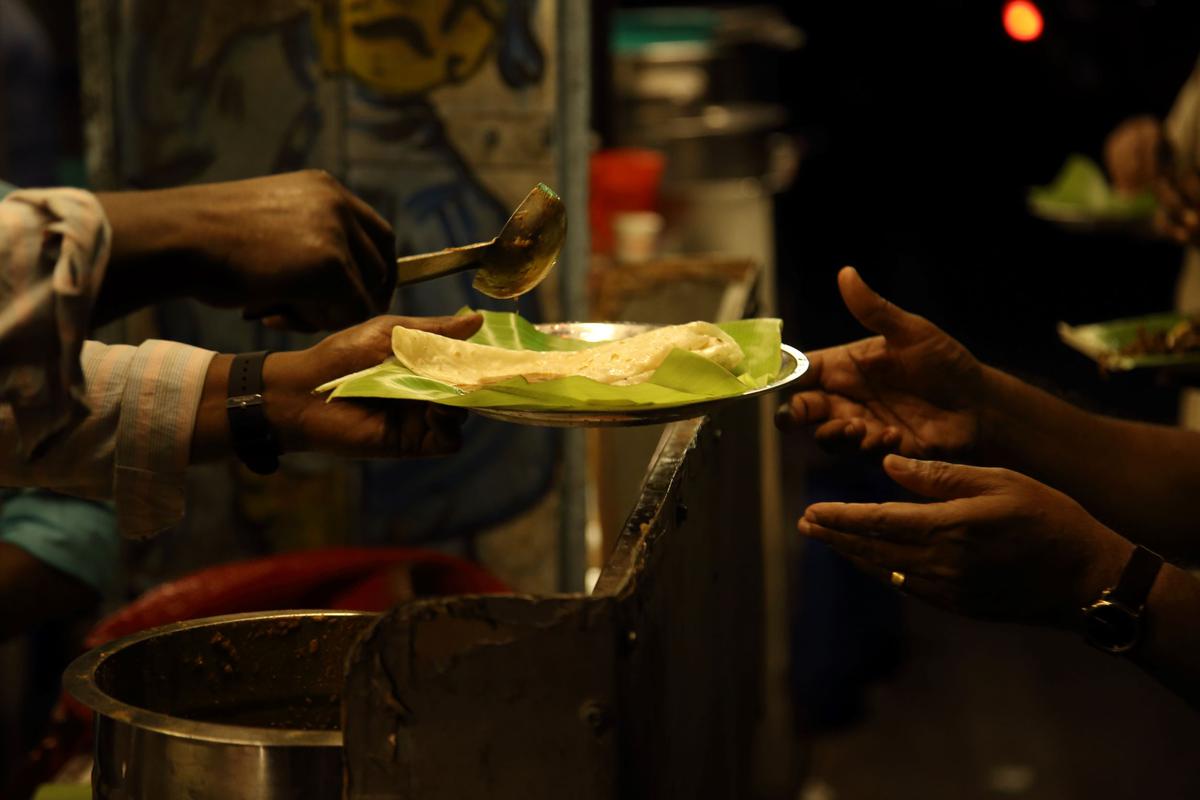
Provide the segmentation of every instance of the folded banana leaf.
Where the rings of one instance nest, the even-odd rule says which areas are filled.
[[[1092,160],[1082,155],[1074,154],[1069,156],[1063,167],[1049,186],[1031,188],[1028,198],[1030,206],[1036,214],[1054,220],[1080,221],[1093,220],[1134,222],[1148,220],[1156,209],[1156,200],[1149,191],[1129,197],[1117,192],[1111,187],[1102,169]]]
[[[577,376],[532,383],[519,377],[468,392],[451,385],[415,374],[392,357],[375,367],[336,380],[317,388],[318,392],[333,390],[330,398],[348,397],[420,400],[458,407],[521,410],[569,410],[671,407],[733,396],[768,385],[780,370],[781,321],[777,319],[749,319],[718,324],[738,343],[746,357],[732,372],[699,355],[674,349],[647,381],[636,385],[616,386]],[[515,313],[483,311],[484,325],[469,341],[510,349],[539,351],[583,349],[601,344],[554,336],[538,330]]]

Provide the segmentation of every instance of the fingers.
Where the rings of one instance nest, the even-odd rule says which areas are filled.
[[[819,423],[829,419],[831,411],[831,403],[828,395],[820,391],[802,391],[792,396],[787,402],[778,408],[775,419],[777,427],[785,431]]]
[[[415,457],[448,455],[458,451],[462,444],[462,426],[468,414],[465,410],[425,403],[400,402],[389,409],[389,428],[392,432],[382,455],[389,456]]]
[[[924,548],[874,537],[851,533],[815,523],[807,515],[796,524],[800,535],[826,543],[845,555],[856,557],[877,565],[904,571],[912,571],[917,569],[924,554]]]
[[[838,273],[838,284],[846,306],[860,323],[868,329],[898,343],[903,343],[912,339],[928,324],[923,318],[905,311],[896,306],[872,290],[853,267],[845,267]]]
[[[926,576],[901,569],[897,570],[886,565],[882,565],[860,558],[843,554],[856,568],[882,582],[894,586],[897,590],[934,603],[943,606],[948,604],[941,598],[945,593],[943,584]],[[903,574],[904,580],[901,586],[896,587],[892,580],[892,575],[895,570]]]
[[[890,450],[899,447],[904,439],[900,428],[883,422],[872,415],[861,405],[818,391],[799,392],[777,409],[775,416],[776,427],[783,432],[790,432],[815,426],[814,439],[825,449],[839,451],[856,450],[871,452]]]
[[[880,503],[844,503],[828,502],[815,504],[806,509],[802,523],[851,535],[873,537],[872,541],[881,538],[902,545],[912,545],[926,543],[947,519],[946,507],[942,504],[927,504],[896,502]]]
[[[391,303],[395,265],[394,258],[382,254],[365,229],[352,218],[346,224],[346,236],[352,262],[347,270],[351,293],[348,304],[350,313],[358,313],[361,307],[368,310],[365,315],[346,321],[352,323],[374,314],[386,313]]]
[[[883,464],[885,470],[896,483],[914,493],[930,498],[946,500],[977,496],[990,493],[998,487],[1000,470],[935,461],[915,460],[892,454],[885,457]]]
[[[802,519],[797,525],[801,536],[824,543],[849,560],[861,571],[906,593],[942,606],[947,606],[945,582],[923,572],[930,560],[930,548],[895,543],[878,539],[835,531]],[[898,587],[892,578],[896,571],[903,576],[903,583]]]
[[[477,313],[452,316],[430,317],[411,317],[397,316],[389,318],[395,325],[457,339],[466,339],[475,334],[483,324],[483,316]]]
[[[456,452],[462,447],[462,427],[467,417],[467,410],[458,408],[429,404],[426,413],[426,420],[428,431],[423,447],[430,454],[446,454]]]
[[[272,303],[250,304],[243,312],[243,320],[260,321],[265,327],[275,330],[287,330],[305,333],[311,333],[332,328],[324,316],[300,305]]]
[[[1155,182],[1155,193],[1160,204],[1154,223],[1164,235],[1181,244],[1186,244],[1200,234],[1200,202],[1190,198],[1188,188],[1184,182],[1164,175]],[[1195,192],[1200,197],[1200,191]]]
[[[893,426],[883,424],[876,419],[865,417],[836,418],[818,426],[814,432],[814,438],[824,449],[837,451],[856,450],[864,452],[882,451],[896,448],[901,445],[903,436],[901,431]]]
[[[347,190],[346,195],[349,206],[356,219],[370,237],[382,257],[394,266],[395,254],[395,246],[394,233],[391,225],[367,203],[357,196]]]

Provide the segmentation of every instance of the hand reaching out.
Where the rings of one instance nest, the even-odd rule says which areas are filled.
[[[777,425],[784,430],[812,427],[819,442],[828,447],[848,446],[867,451],[894,450],[909,456],[961,457],[971,452],[978,442],[981,428],[984,368],[965,347],[924,318],[902,310],[872,291],[853,268],[845,267],[838,275],[839,287],[848,309],[867,329],[879,335],[856,342],[809,353],[810,369],[800,382],[802,390],[777,412]]]
[[[829,544],[865,570],[887,581],[894,570],[905,574],[904,590],[946,609],[978,617],[1021,622],[1070,625],[1078,621],[1081,608],[1098,599],[1102,590],[1116,583],[1133,545],[1097,521],[1070,497],[1014,471],[907,459],[895,455],[885,458],[884,467],[890,477],[907,490],[937,500],[928,504],[897,502],[878,504],[817,503],[808,508],[798,527],[803,535]]]

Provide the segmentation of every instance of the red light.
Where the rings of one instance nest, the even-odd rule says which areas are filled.
[[[1042,14],[1035,4],[1026,0],[1011,0],[1003,7],[1003,23],[1006,33],[1015,40],[1025,42],[1036,40],[1043,33],[1044,23]]]

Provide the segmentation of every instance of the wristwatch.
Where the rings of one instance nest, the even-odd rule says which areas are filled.
[[[1162,557],[1144,547],[1136,546],[1116,585],[1104,590],[1096,602],[1084,608],[1084,636],[1091,645],[1113,654],[1122,654],[1132,650],[1142,638],[1144,627],[1144,609],[1148,597],[1163,563]]]
[[[263,366],[269,350],[235,355],[230,368],[226,406],[233,449],[241,461],[253,472],[264,475],[275,473],[279,464],[279,449],[278,442],[265,413],[263,393]]]

